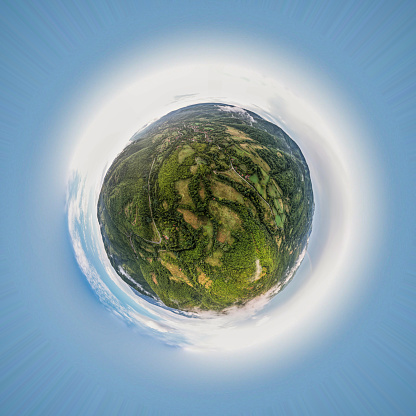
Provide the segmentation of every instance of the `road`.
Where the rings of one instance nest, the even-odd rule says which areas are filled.
[[[235,170],[234,166],[233,166],[231,158],[230,159],[230,164],[231,168],[241,179],[247,183],[268,206],[271,212],[273,220],[275,217],[275,215],[272,208],[268,202],[264,199],[255,187],[251,184]],[[206,140],[212,142],[212,139],[210,139],[205,131],[200,130],[196,127],[191,125],[187,126],[185,124],[185,127],[189,127],[193,129],[196,132],[203,133],[205,136]],[[279,227],[278,226],[275,220],[274,220],[277,227]],[[216,146],[220,149],[221,149],[219,145]]]
[[[154,220],[152,209],[150,191],[150,178],[155,160],[155,158],[154,158],[152,163],[148,178],[148,189],[149,207],[151,216],[153,223],[154,226],[157,232],[159,237],[159,241],[156,241],[144,240],[147,241],[154,244],[161,244],[162,239],[159,231]]]
[[[153,244],[161,244],[162,240],[161,235],[154,220],[151,201],[150,184],[150,178],[154,164],[155,159],[154,157],[151,167],[148,178],[148,190],[149,208],[151,216],[152,221],[158,235],[159,241],[148,240],[143,238],[142,239],[147,242]],[[263,198],[256,188],[237,172],[234,167],[230,157],[230,167],[242,180],[248,184],[267,205],[271,212],[273,220],[274,218],[274,213],[272,208],[268,202]],[[203,133],[207,141],[212,142],[207,133],[198,129],[197,127],[190,125],[184,125],[185,128],[188,127],[199,133]],[[137,257],[137,253],[135,249],[131,239],[131,235],[127,237],[129,237],[131,245]],[[177,140],[182,133],[178,132]],[[276,226],[278,226],[276,222],[275,220]],[[221,148],[217,145],[220,150]]]

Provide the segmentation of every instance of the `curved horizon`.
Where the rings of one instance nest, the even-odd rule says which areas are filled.
[[[415,387],[415,229],[415,83],[416,9],[414,2],[389,0],[236,2],[150,2],[136,1],[61,2],[16,0],[1,3],[0,57],[1,109],[1,252],[0,356],[1,368],[0,413],[10,415],[257,415],[412,415],[416,406]],[[309,166],[314,189],[315,213],[308,249],[292,282],[268,303],[265,298],[233,316],[189,318],[162,305],[141,301],[113,271],[103,247],[96,217],[96,203],[106,169],[138,130],[171,111],[200,102],[218,102],[247,109],[282,128],[298,144]]]

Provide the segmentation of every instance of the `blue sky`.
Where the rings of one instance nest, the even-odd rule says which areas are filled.
[[[0,413],[10,415],[81,414],[238,415],[413,414],[415,410],[415,249],[415,160],[416,8],[411,1],[185,2],[29,2],[2,2],[0,6],[1,164],[1,274]],[[321,97],[313,111],[333,115],[334,125],[342,126],[345,109],[365,134],[349,139],[340,131],[337,136],[350,151],[346,169],[362,174],[361,186],[373,177],[378,186],[377,204],[370,205],[365,198],[353,201],[364,213],[363,223],[378,219],[376,233],[361,237],[370,241],[361,255],[369,260],[358,267],[354,256],[344,272],[363,284],[356,284],[352,293],[345,294],[343,313],[319,336],[306,329],[299,333],[289,361],[282,360],[274,343],[267,342],[247,351],[205,354],[167,346],[150,333],[127,324],[104,307],[76,262],[68,230],[66,199],[68,175],[78,138],[90,116],[89,109],[98,108],[126,79],[141,78],[160,69],[166,71],[179,62],[200,62],[204,56],[212,60],[262,68],[274,77],[297,79],[295,70],[291,77],[288,68],[296,68],[308,77],[299,77],[297,86],[306,97]],[[367,172],[352,160],[360,155],[371,155]]]

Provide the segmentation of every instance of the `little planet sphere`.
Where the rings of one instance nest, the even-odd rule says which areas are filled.
[[[127,146],[116,158],[106,173],[98,200],[97,213],[105,249],[112,266],[123,281],[141,295],[162,301],[166,306],[183,311],[224,311],[231,307],[240,307],[260,295],[279,292],[291,278],[306,249],[311,230],[314,207],[312,185],[307,163],[299,147],[281,128],[250,111],[234,106],[216,103],[190,105],[167,114],[134,135]]]

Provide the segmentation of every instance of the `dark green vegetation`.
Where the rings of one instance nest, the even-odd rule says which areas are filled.
[[[115,160],[105,176],[98,204],[98,217],[106,251],[113,266],[124,281],[141,293],[162,300],[167,306],[184,310],[221,310],[232,305],[241,305],[283,281],[305,247],[310,233],[314,206],[312,189],[308,167],[298,146],[277,126],[248,111],[220,104],[201,104],[184,108],[170,113],[133,137],[130,143]]]

